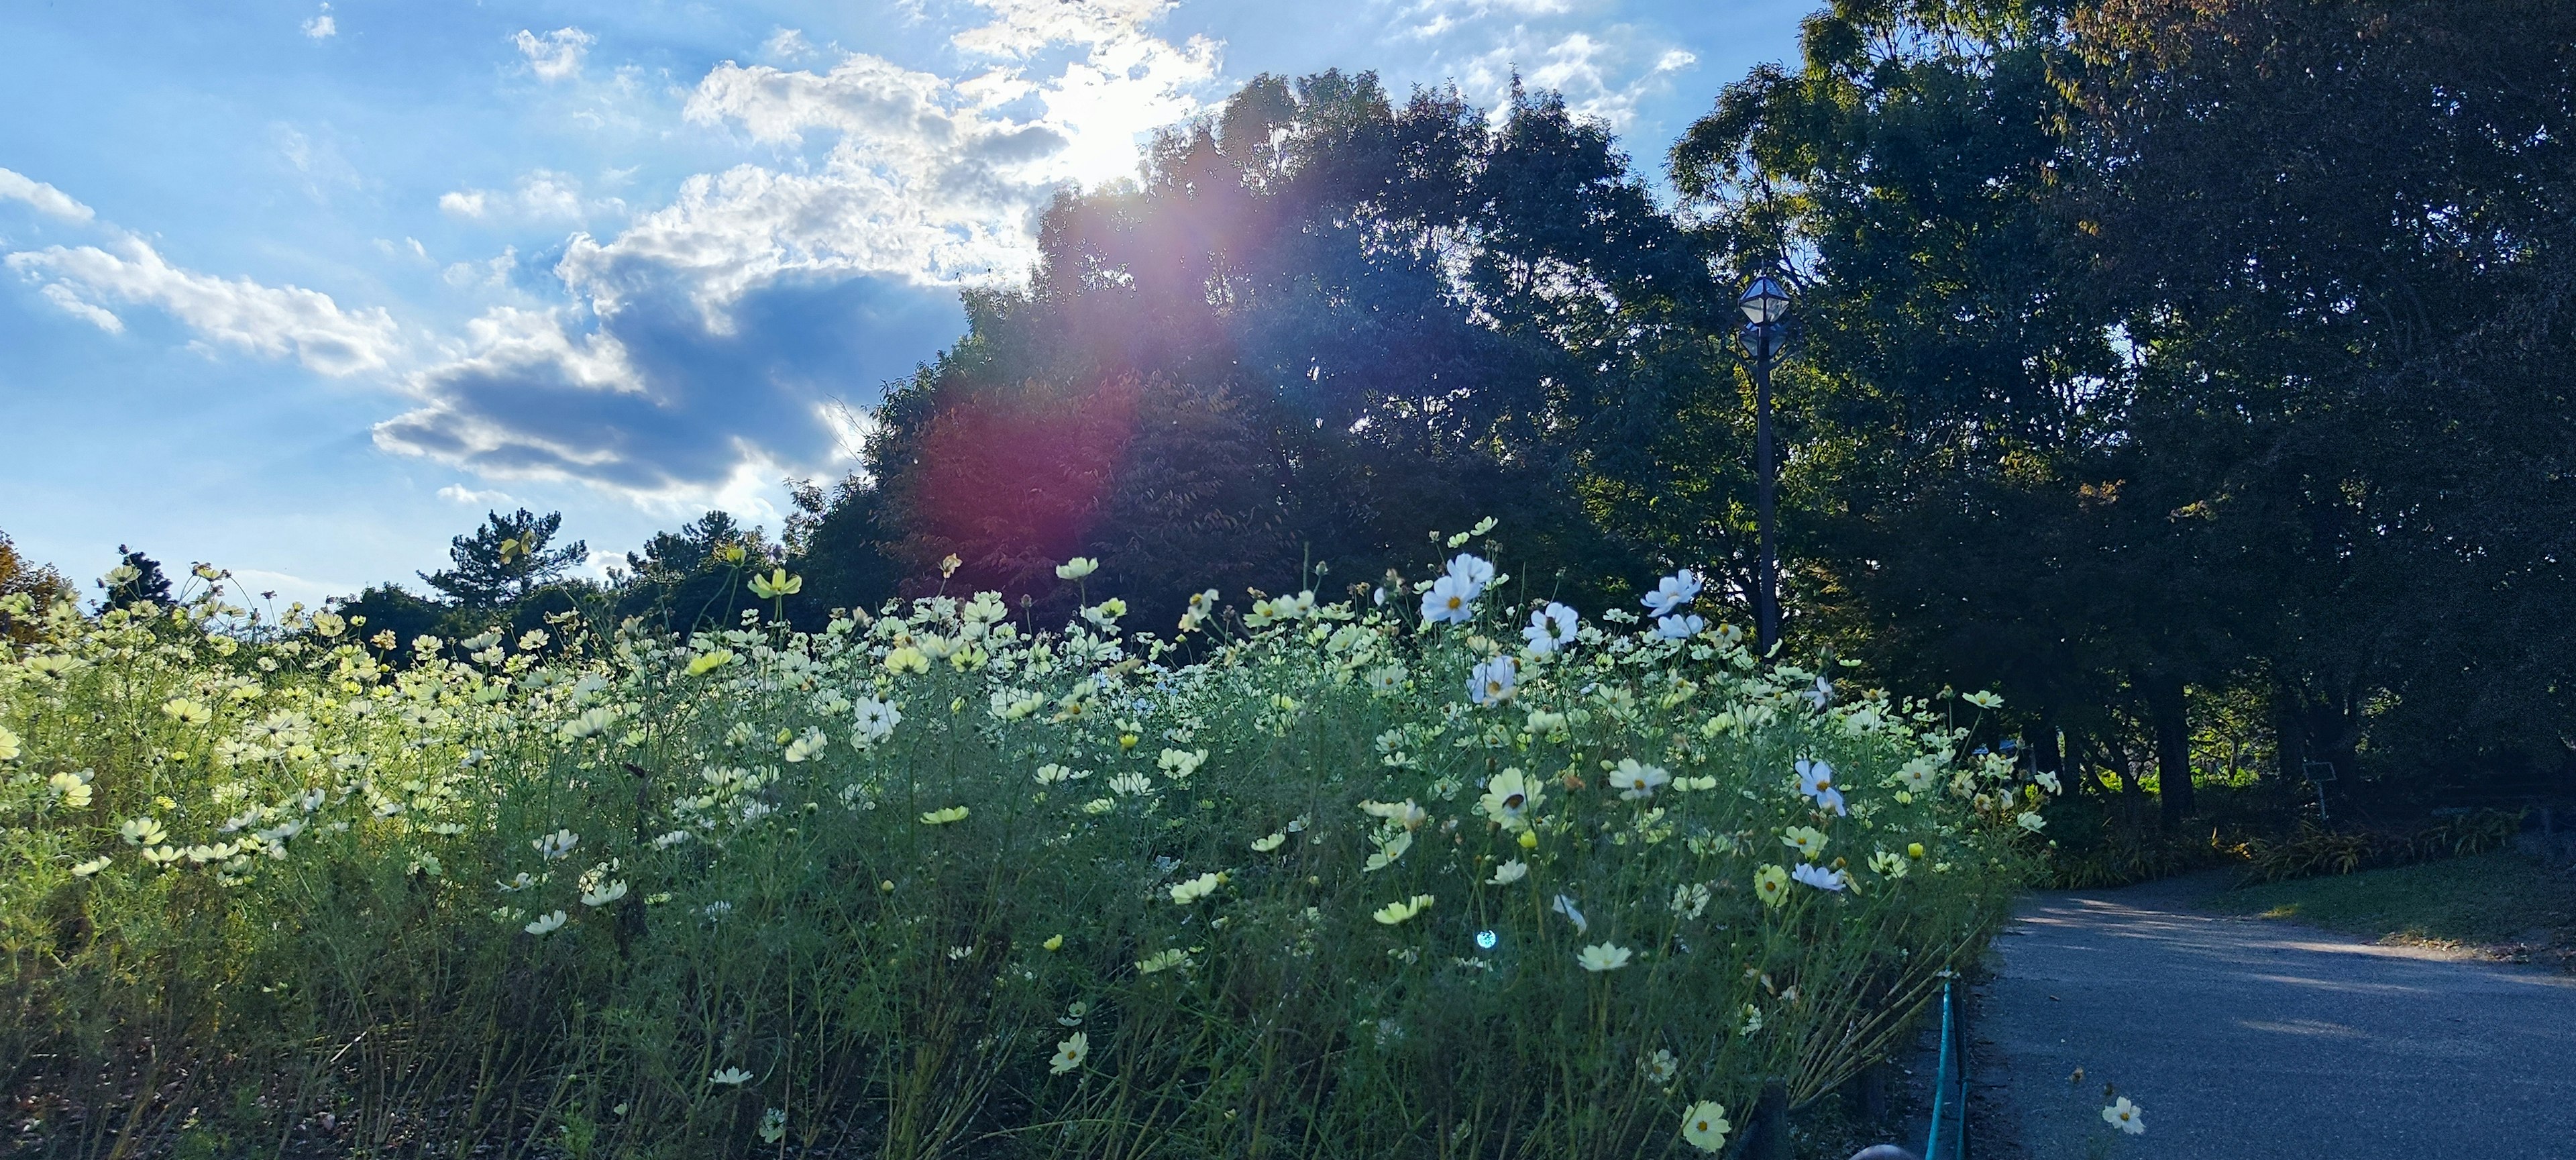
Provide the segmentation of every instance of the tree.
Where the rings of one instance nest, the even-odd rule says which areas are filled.
[[[0,634],[13,645],[24,646],[40,638],[47,613],[58,603],[73,598],[72,588],[56,568],[26,560],[5,532],[0,532]]]
[[[563,577],[571,568],[587,559],[587,545],[578,541],[558,549],[548,547],[563,521],[559,512],[538,516],[523,507],[509,516],[490,511],[484,524],[473,533],[453,538],[450,551],[452,568],[420,575],[422,580],[463,607],[478,610],[496,610],[527,599],[537,587]]]
[[[107,586],[106,607],[125,608],[142,604],[167,605],[172,598],[172,583],[159,563],[147,555],[121,544],[116,548],[121,557],[120,568],[132,569],[134,574]]]
[[[1091,587],[1157,603],[1210,584],[1294,590],[1322,560],[1355,580],[1419,563],[1425,535],[1500,517],[1515,572],[1565,577],[1564,598],[1591,598],[1636,584],[1668,556],[1731,567],[1741,548],[1735,389],[1703,326],[1731,310],[1691,236],[1660,210],[1602,128],[1573,116],[1555,96],[1518,94],[1498,128],[1451,93],[1417,92],[1399,107],[1370,76],[1327,72],[1295,81],[1258,76],[1214,115],[1160,136],[1137,183],[1059,197],[1041,223],[1041,263],[1028,290],[971,293],[968,336],[888,396],[866,454],[876,487],[862,491],[901,571],[925,589],[951,551],[966,561],[957,581],[1056,599],[1051,567],[1073,553],[1104,559]],[[1199,578],[1173,547],[1197,545]]]

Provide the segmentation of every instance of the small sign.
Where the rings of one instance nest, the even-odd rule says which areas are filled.
[[[2302,770],[2304,778],[2312,783],[2322,783],[2336,780],[2334,768],[2330,762],[2316,761],[2303,761]]]

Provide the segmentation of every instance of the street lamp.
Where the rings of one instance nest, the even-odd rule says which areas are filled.
[[[1758,651],[1767,657],[1779,640],[1775,534],[1775,462],[1770,420],[1770,364],[1786,343],[1786,318],[1791,301],[1784,285],[1766,273],[1749,282],[1738,302],[1748,321],[1742,336],[1753,358],[1756,427],[1758,554],[1754,596]]]

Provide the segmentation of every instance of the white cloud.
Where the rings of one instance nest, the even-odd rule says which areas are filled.
[[[445,193],[437,200],[438,208],[450,215],[472,219],[509,218],[531,221],[581,221],[594,212],[623,213],[626,204],[616,197],[585,201],[579,179],[556,171],[537,169],[519,177],[515,190],[506,192],[469,188]]]
[[[301,27],[303,34],[309,38],[317,40],[330,38],[337,34],[336,19],[329,12],[330,4],[325,3],[320,6],[322,13],[304,22]]]
[[[848,353],[797,311],[876,311],[879,326],[942,326],[954,286],[1018,279],[1035,260],[1036,216],[1060,185],[1132,174],[1141,137],[1201,110],[1216,77],[1218,46],[1202,37],[1175,44],[1149,31],[1173,6],[1166,0],[973,0],[989,17],[950,42],[979,67],[957,80],[854,52],[808,69],[722,63],[689,93],[684,118],[798,154],[786,163],[743,164],[686,178],[674,198],[610,235],[574,234],[554,270],[579,303],[559,311],[494,310],[461,350],[405,379],[421,406],[377,428],[379,446],[459,464],[492,478],[581,478],[644,502],[748,509],[781,475],[830,463],[847,434],[817,406],[848,386]],[[527,182],[518,194],[462,189],[440,200],[446,213],[479,219],[530,204]],[[774,60],[802,43],[781,30],[764,49]]]
[[[171,265],[143,239],[125,234],[111,244],[117,252],[92,246],[49,248],[8,254],[4,264],[28,277],[50,280],[42,293],[59,306],[109,330],[119,329],[101,302],[108,299],[159,307],[214,344],[277,358],[292,357],[315,372],[338,376],[385,368],[400,344],[395,323],[383,309],[345,311],[326,294],[294,286],[272,287],[246,279],[226,279]]]
[[[1501,112],[1515,73],[1527,88],[1560,92],[1572,113],[1606,122],[1614,131],[1628,128],[1642,99],[1671,85],[1674,75],[1695,65],[1698,57],[1680,48],[1653,49],[1641,43],[1635,28],[1623,25],[1553,34],[1540,33],[1518,24],[1493,38],[1493,47],[1469,59],[1458,80],[1468,94]],[[1639,70],[1634,63],[1653,51],[1653,61]]]
[[[41,288],[39,294],[68,313],[91,323],[107,333],[120,334],[125,330],[122,320],[112,312],[82,299],[65,285],[50,282]]]
[[[468,507],[494,507],[515,505],[517,501],[509,495],[498,490],[474,490],[459,484],[450,484],[440,488],[436,494],[442,499]]]
[[[576,27],[566,27],[540,35],[524,29],[515,34],[513,41],[529,62],[530,69],[539,79],[550,83],[578,76],[585,51],[596,42],[596,37]]]
[[[804,37],[800,29],[776,28],[773,34],[762,46],[762,55],[773,59],[796,60],[812,55],[815,49]]]
[[[93,219],[95,211],[49,184],[36,181],[10,169],[0,168],[0,199],[20,201],[47,215],[74,222],[87,222]]]

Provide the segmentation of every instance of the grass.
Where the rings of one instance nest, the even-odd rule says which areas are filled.
[[[2381,938],[2477,945],[2522,942],[2567,941],[2576,935],[2576,880],[2551,871],[2533,859],[2507,851],[2336,876],[2310,878],[2239,888],[2209,899],[2209,905],[2221,911],[2302,922],[2333,930]]]

